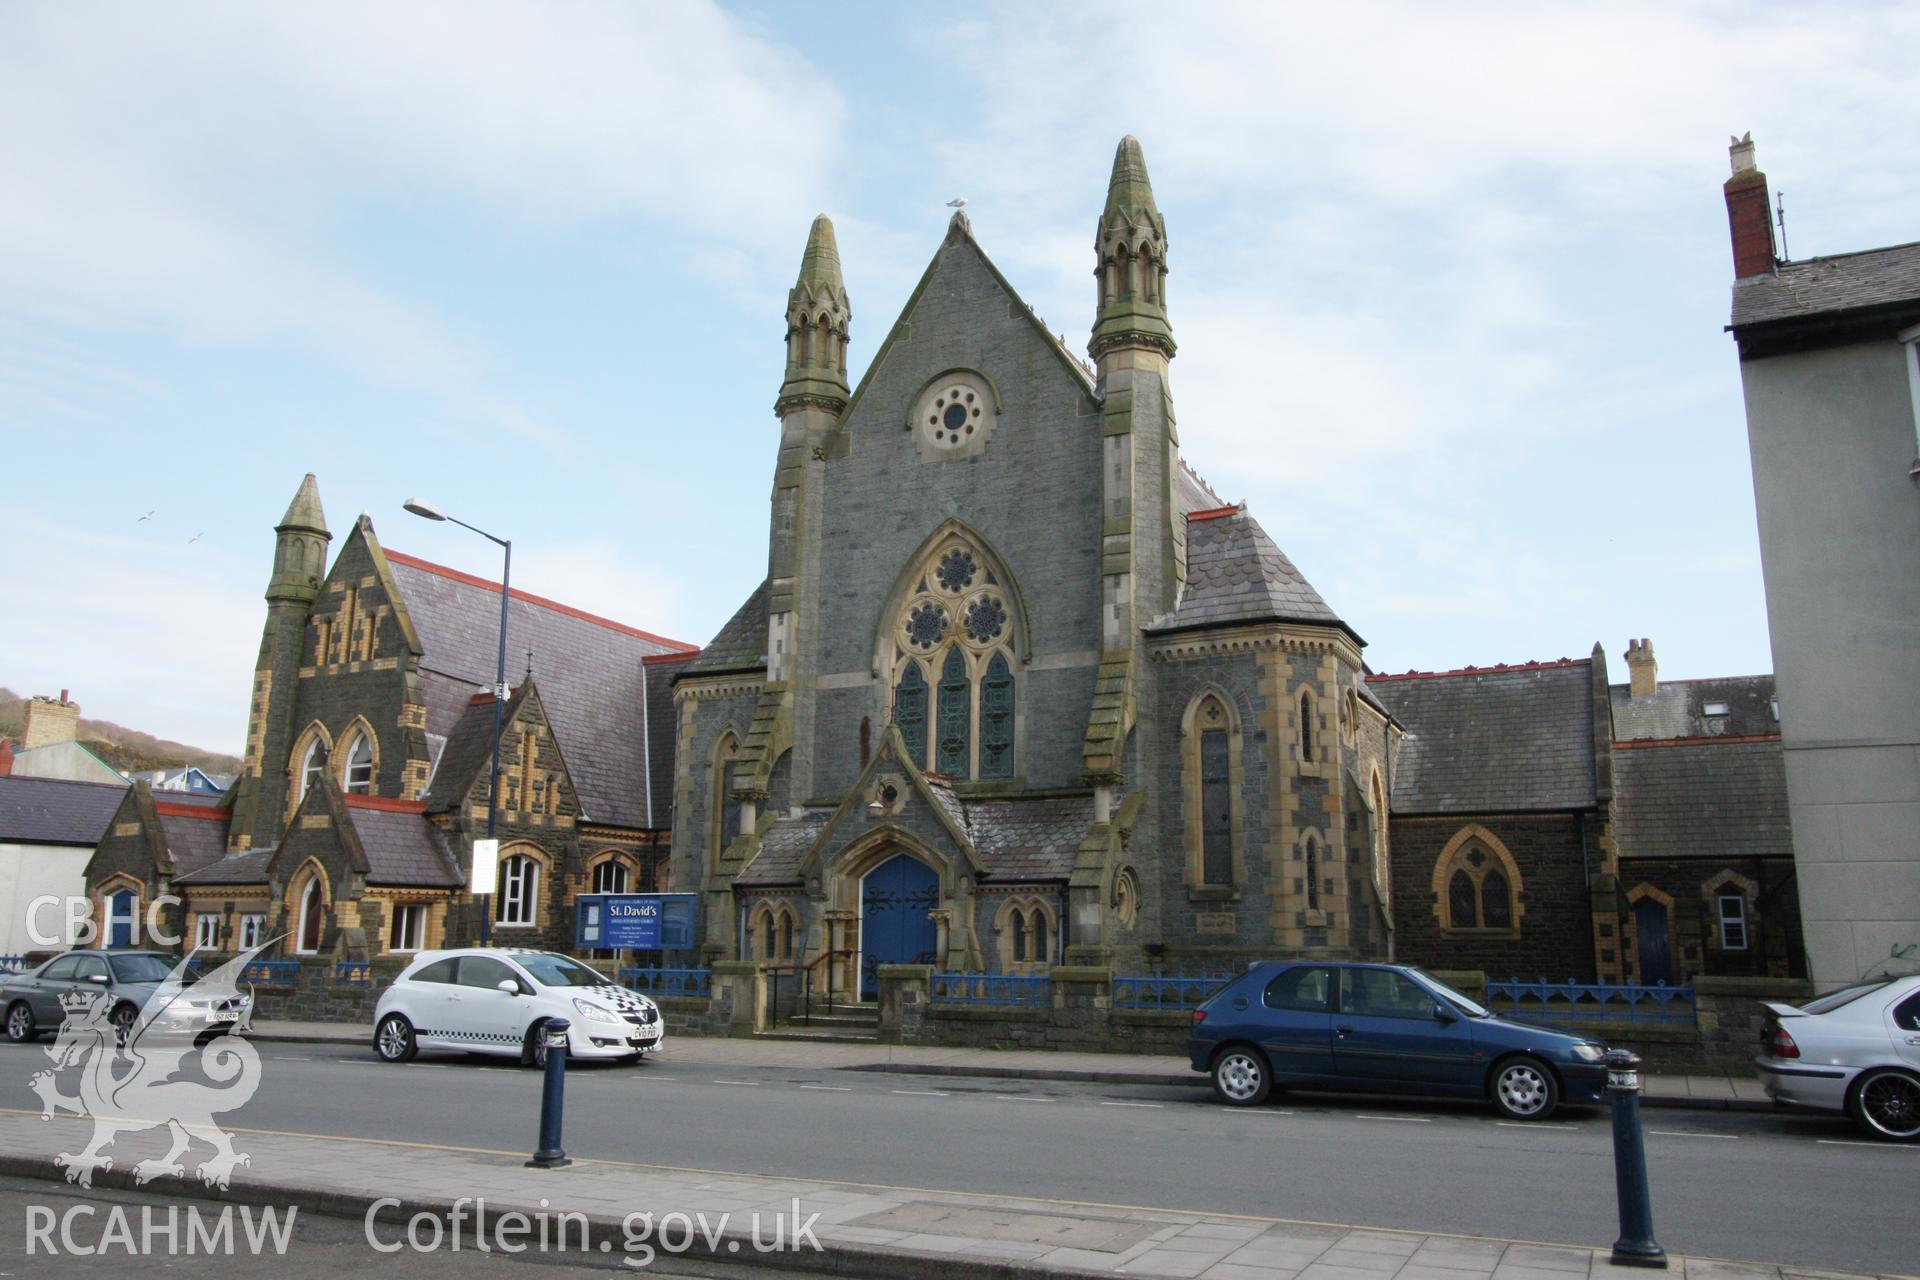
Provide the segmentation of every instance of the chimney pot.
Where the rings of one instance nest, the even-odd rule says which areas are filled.
[[[1736,280],[1773,273],[1777,262],[1772,213],[1766,177],[1756,166],[1752,138],[1749,134],[1731,140],[1729,155],[1733,173],[1723,187],[1728,216]]]
[[[1630,672],[1630,694],[1635,699],[1653,696],[1657,688],[1657,665],[1649,638],[1642,638],[1636,641],[1630,640],[1626,656]]]

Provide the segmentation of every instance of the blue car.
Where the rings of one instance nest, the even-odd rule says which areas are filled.
[[[1597,1104],[1604,1100],[1606,1046],[1589,1038],[1503,1019],[1416,968],[1397,965],[1300,961],[1261,963],[1211,996],[1194,1013],[1188,1053],[1194,1070],[1209,1073],[1219,1099],[1228,1105],[1253,1106],[1288,1088],[1421,1094],[1489,1100],[1498,1113],[1516,1120],[1545,1119],[1560,1103]]]

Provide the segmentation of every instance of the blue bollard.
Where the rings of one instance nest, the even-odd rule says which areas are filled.
[[[1615,1049],[1607,1053],[1608,1086],[1611,1108],[1620,1236],[1613,1246],[1611,1262],[1618,1265],[1665,1269],[1669,1266],[1665,1250],[1654,1240],[1650,1196],[1640,1115],[1641,1057],[1629,1051]]]
[[[545,1169],[566,1167],[572,1163],[561,1147],[566,1057],[570,1020],[558,1016],[544,1023],[541,1033],[546,1052],[543,1080],[539,1148],[527,1163],[527,1167]]]

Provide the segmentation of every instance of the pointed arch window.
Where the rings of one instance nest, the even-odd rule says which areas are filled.
[[[1181,721],[1181,773],[1188,893],[1203,898],[1231,897],[1238,891],[1245,873],[1241,837],[1243,817],[1242,735],[1237,711],[1224,691],[1208,686],[1194,695]]]
[[[1315,734],[1313,702],[1310,693],[1302,691],[1299,701],[1299,744],[1302,763],[1311,764],[1314,760]]]
[[[996,653],[988,664],[981,688],[981,751],[980,776],[989,779],[1004,779],[1013,777],[1014,699],[1014,681],[1004,655]]]
[[[308,879],[301,893],[297,915],[296,952],[303,954],[314,954],[320,949],[324,926],[325,903],[318,875]]]
[[[323,738],[316,735],[309,744],[301,762],[298,800],[304,800],[312,786],[326,773],[330,756],[329,748]]]
[[[628,892],[629,877],[628,868],[616,855],[596,864],[593,873],[592,892],[598,894],[622,894]]]
[[[506,927],[532,926],[537,920],[539,862],[525,855],[514,855],[502,860],[499,872],[500,891],[496,897],[497,907],[496,923]]]
[[[372,791],[374,767],[374,753],[370,736],[363,731],[355,735],[350,745],[345,766],[345,790],[350,793],[368,794]]]
[[[1307,910],[1319,910],[1321,906],[1321,870],[1319,849],[1315,837],[1307,835],[1304,848],[1304,884]]]
[[[918,662],[909,660],[896,688],[894,702],[894,720],[901,733],[909,756],[915,764],[923,764],[926,758],[928,689],[925,677]]]
[[[1437,901],[1434,909],[1444,930],[1511,931],[1517,929],[1523,910],[1519,895],[1521,887],[1519,871],[1510,854],[1488,830],[1476,824],[1456,833],[1436,862],[1433,885]]]
[[[1203,883],[1210,885],[1229,885],[1233,883],[1231,766],[1228,731],[1223,728],[1202,730],[1200,746],[1203,871]]]
[[[938,706],[936,768],[938,772],[958,777],[969,776],[969,737],[972,690],[965,655],[957,646],[948,653],[938,690]]]

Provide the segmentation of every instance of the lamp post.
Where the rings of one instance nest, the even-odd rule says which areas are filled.
[[[451,522],[478,534],[502,547],[504,552],[496,677],[492,691],[494,701],[493,734],[486,837],[490,843],[495,837],[504,705],[506,698],[505,661],[510,591],[511,542],[451,516],[426,500],[416,497],[405,501],[404,510],[428,520]],[[479,942],[482,947],[488,945],[490,936],[491,894],[480,894]]]

